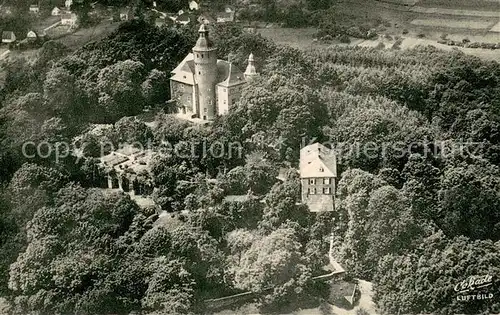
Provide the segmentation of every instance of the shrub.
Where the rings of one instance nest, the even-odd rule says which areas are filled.
[[[349,44],[351,41],[349,37],[350,36],[348,36],[344,34],[340,35],[338,39],[341,42],[339,43],[344,43]]]
[[[424,38],[425,36],[425,34],[424,33],[420,33],[416,36],[419,38]]]
[[[405,35],[409,33],[408,29],[403,29],[402,34]]]
[[[379,43],[375,48],[380,50],[385,49],[385,47],[384,43],[380,42]]]

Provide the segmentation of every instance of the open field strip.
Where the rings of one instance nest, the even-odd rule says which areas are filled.
[[[451,15],[468,16],[492,17],[499,17],[499,11],[490,11],[468,10],[457,9],[439,8],[430,8],[418,6],[414,6],[409,9],[410,11],[418,13],[433,14]]]
[[[472,29],[489,29],[492,25],[492,23],[487,21],[477,21],[457,20],[449,19],[432,18],[428,19],[416,19],[410,22],[413,25],[435,27],[459,28]]]
[[[413,6],[419,1],[417,0],[378,0],[376,1],[384,2],[392,4],[401,5],[409,6]]]

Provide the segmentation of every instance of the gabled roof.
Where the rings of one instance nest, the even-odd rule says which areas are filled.
[[[37,36],[36,32],[35,32],[31,30],[27,33],[27,37],[37,37]]]
[[[10,31],[3,31],[2,34],[2,39],[11,39],[16,36],[15,35],[14,32]]]
[[[319,143],[315,143],[305,147],[300,150],[300,174],[301,178],[310,178],[333,177],[337,177],[336,156],[334,151],[327,148]]]
[[[221,77],[225,77],[225,79],[217,85],[228,87],[238,85],[246,82],[243,73],[235,66],[228,62],[225,62],[229,65],[225,65],[220,67],[224,72],[222,73],[218,73]]]
[[[173,76],[172,75],[171,80],[173,80],[187,84],[191,85],[195,85],[194,78],[194,55],[190,52],[184,59],[172,72]]]
[[[205,21],[209,23],[212,22],[216,21],[216,19],[208,13],[206,12],[201,14],[200,14],[198,18],[198,22],[200,22]]]
[[[217,84],[224,86],[233,86],[238,84],[245,83],[244,76],[239,69],[235,66],[230,66],[230,62],[218,59],[217,62]],[[195,85],[196,83],[194,77],[195,70],[194,61],[194,57],[193,53],[189,53],[179,65],[172,71],[172,75],[171,80],[180,82],[191,85]]]

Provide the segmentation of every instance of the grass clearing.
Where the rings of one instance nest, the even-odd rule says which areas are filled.
[[[102,23],[96,26],[88,28],[83,28],[79,29],[75,32],[67,35],[56,40],[65,45],[71,49],[75,49],[84,45],[89,42],[99,40],[107,36],[117,29],[120,23]]]
[[[492,25],[492,23],[488,21],[475,20],[463,20],[453,19],[431,18],[426,19],[416,19],[410,22],[412,25],[434,27],[456,28],[473,29],[489,29]]]
[[[317,32],[317,28],[263,28],[257,30],[262,36],[269,39],[278,44],[291,46],[295,48],[304,49],[310,47],[313,40]]]
[[[489,17],[493,17],[498,18],[499,13],[498,10],[494,11],[479,10],[461,9],[438,8],[434,7],[427,7],[415,6],[410,9],[410,11],[418,13],[431,14],[449,15],[466,16]]]
[[[420,0],[417,5],[424,7],[435,7],[455,9],[457,8],[468,9],[481,10],[485,10],[498,11],[500,7],[500,0]]]

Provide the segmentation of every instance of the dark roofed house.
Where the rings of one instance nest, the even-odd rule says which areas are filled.
[[[155,21],[155,26],[158,27],[162,27],[166,25],[167,19],[163,18],[156,18]],[[168,20],[170,20],[169,18]]]
[[[191,22],[190,14],[183,12],[185,13],[180,14],[176,19],[176,22],[180,24],[185,25]]]
[[[328,302],[339,307],[347,308],[351,308],[354,306],[360,295],[359,290],[357,284],[341,280],[342,281],[334,280],[330,280],[330,293],[328,298]]]
[[[9,31],[3,31],[2,34],[2,43],[11,43],[16,41],[16,37],[14,33],[15,32]]]
[[[214,23],[217,21],[212,16],[207,13],[204,13],[199,15],[197,21],[201,24],[209,24]]]

